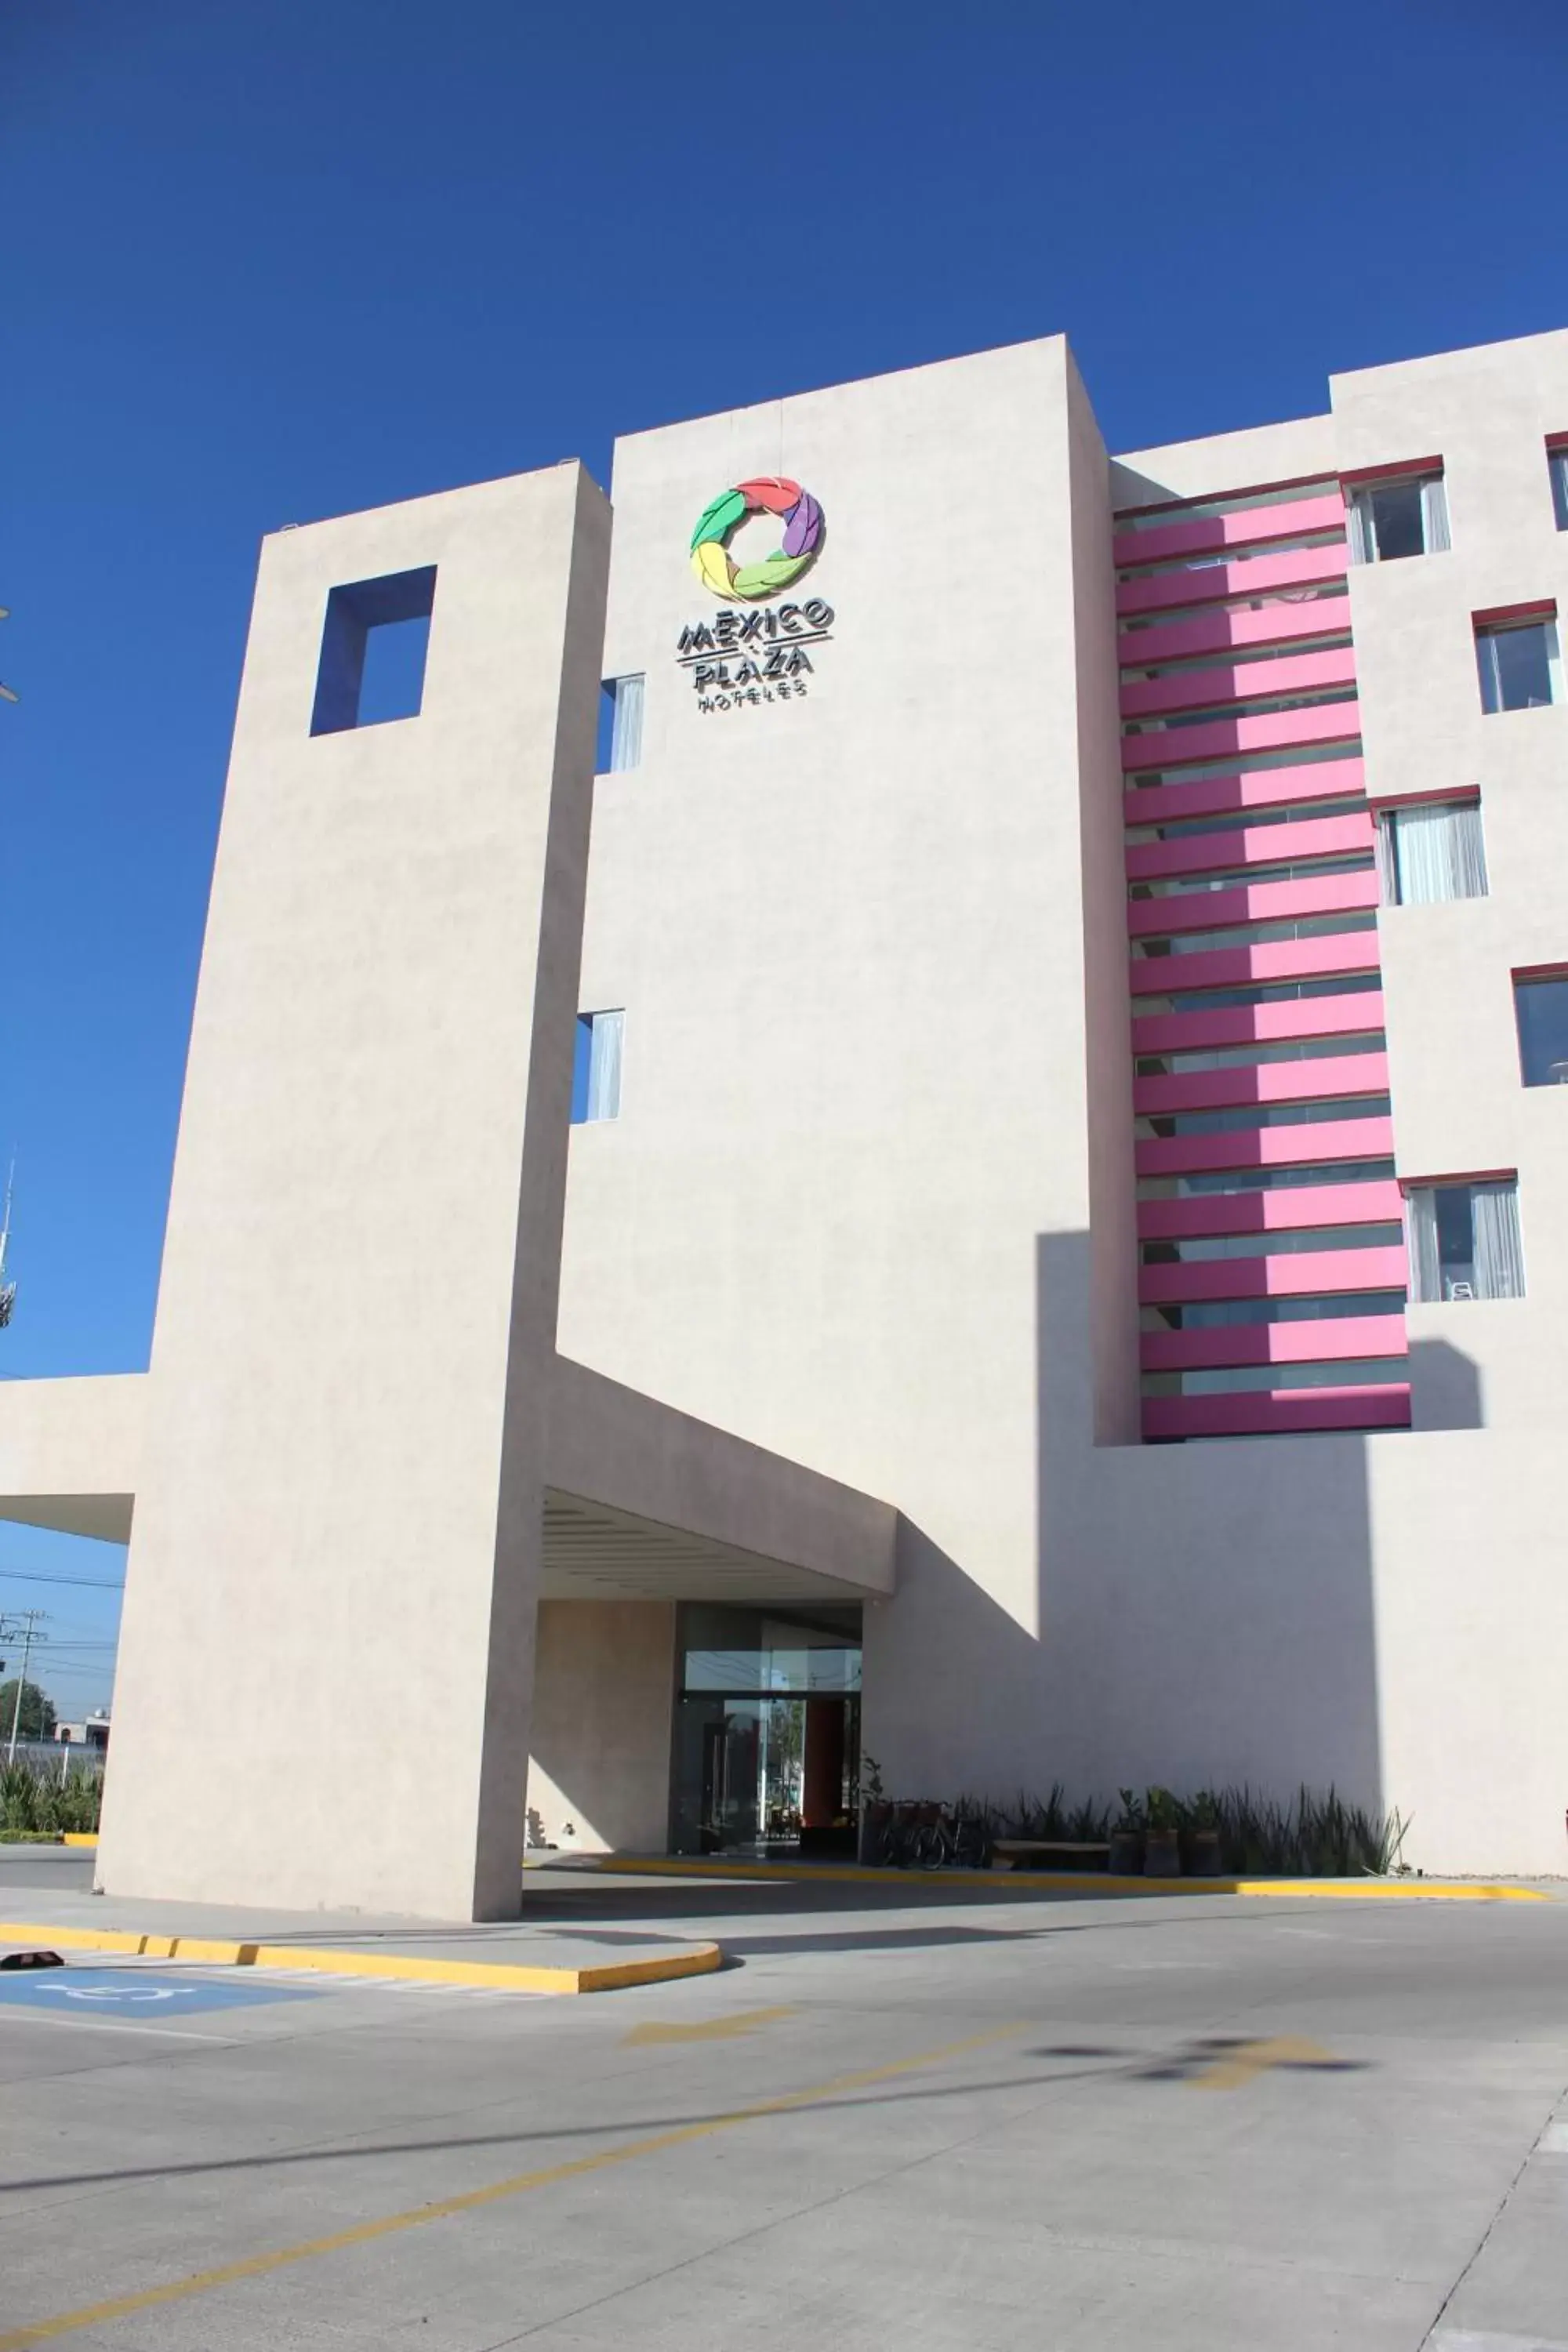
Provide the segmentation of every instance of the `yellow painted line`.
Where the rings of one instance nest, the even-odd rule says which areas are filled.
[[[106,1951],[158,1959],[195,1961],[324,1974],[563,1994],[584,1994],[665,1981],[714,1971],[722,1966],[722,1948],[711,1942],[685,1943],[650,1957],[574,1969],[407,1957],[393,1954],[14,1923],[0,1923],[0,1944]]]
[[[38,2320],[0,2335],[0,2352],[23,2352],[85,2327],[102,2325],[413,2229],[707,2138],[749,2122],[795,2110],[938,2064],[1030,2029],[1016,2021],[890,2063],[833,2078],[826,2083],[765,2100],[700,2122],[669,2128],[615,2147],[288,2247],[274,2250],[105,2302]]]
[[[62,1834],[61,1843],[68,1847],[96,1848],[99,1842],[98,1832],[67,1832]]]
[[[623,2037],[622,2047],[633,2047],[734,2039],[751,2033],[759,2027],[797,2014],[793,2004],[739,2012],[701,2022],[684,2024],[641,2023]]]
[[[1244,2087],[1263,2073],[1278,2066],[1313,2068],[1336,2064],[1331,2053],[1314,2042],[1298,2037],[1278,2037],[1243,2043],[1186,2079],[1190,2087],[1206,2091],[1224,2091]]]
[[[1417,1878],[1348,1880],[1306,1878],[1151,1877],[1095,1873],[1003,1871],[947,1868],[931,1872],[853,1865],[825,1865],[610,1855],[592,1858],[594,1870],[614,1874],[861,1884],[937,1888],[963,1885],[1017,1888],[1020,1893],[1064,1892],[1155,1897],[1173,1894],[1329,1898],[1553,1901],[1545,1890],[1506,1884]]]

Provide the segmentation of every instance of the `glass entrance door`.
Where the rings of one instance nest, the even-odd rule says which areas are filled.
[[[854,1852],[859,1759],[859,1610],[751,1611],[691,1604],[683,1610],[680,1633],[681,1685],[676,1706],[671,1846],[677,1853]]]

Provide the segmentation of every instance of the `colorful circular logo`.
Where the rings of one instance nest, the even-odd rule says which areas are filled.
[[[691,561],[698,577],[718,598],[733,602],[761,602],[792,583],[808,569],[818,551],[823,532],[823,515],[818,502],[795,481],[782,478],[756,478],[725,491],[704,510],[691,540]],[[729,539],[748,515],[765,511],[781,517],[784,527],[782,547],[763,562],[737,567],[727,551]]]

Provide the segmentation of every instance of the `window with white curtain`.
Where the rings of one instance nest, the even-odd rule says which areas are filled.
[[[1568,444],[1549,448],[1548,458],[1556,527],[1559,531],[1568,530]]]
[[[1487,896],[1488,883],[1479,799],[1408,805],[1382,813],[1378,821],[1378,858],[1384,905],[1423,904]]]
[[[624,1030],[624,1009],[612,1009],[578,1015],[571,1119],[575,1124],[612,1119],[619,1116]]]
[[[599,773],[623,772],[639,766],[641,757],[645,687],[645,674],[631,674],[603,682],[609,716],[608,746],[601,742]]]
[[[1413,1188],[1407,1195],[1411,1297],[1415,1302],[1436,1303],[1510,1298],[1524,1297],[1525,1286],[1518,1208],[1517,1177],[1480,1182],[1460,1182]]]
[[[1561,703],[1564,698],[1558,630],[1554,615],[1477,627],[1476,646],[1483,709],[1489,714]]]
[[[1411,475],[1353,488],[1347,495],[1347,535],[1352,562],[1366,564],[1448,550],[1451,545],[1445,483],[1441,471],[1426,476]]]

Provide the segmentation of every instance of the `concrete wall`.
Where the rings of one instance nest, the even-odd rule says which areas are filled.
[[[537,1833],[563,1851],[660,1853],[668,1844],[672,1710],[676,1681],[675,1603],[544,1601],[539,1606],[531,1759],[527,1801]]]
[[[543,1467],[608,522],[603,496],[572,466],[274,536],[263,548],[193,1030],[152,1360],[146,1433],[129,1570],[100,1871],[110,1893],[373,1908],[460,1918],[517,1910]],[[310,730],[324,607],[331,585],[437,565],[423,710],[416,719],[312,738]],[[204,1749],[222,1762],[193,1776],[188,1759]]]
[[[146,1391],[144,1375],[124,1375],[7,1381],[0,1385],[0,1511],[8,1519],[120,1543],[128,1541],[142,1452]]]

